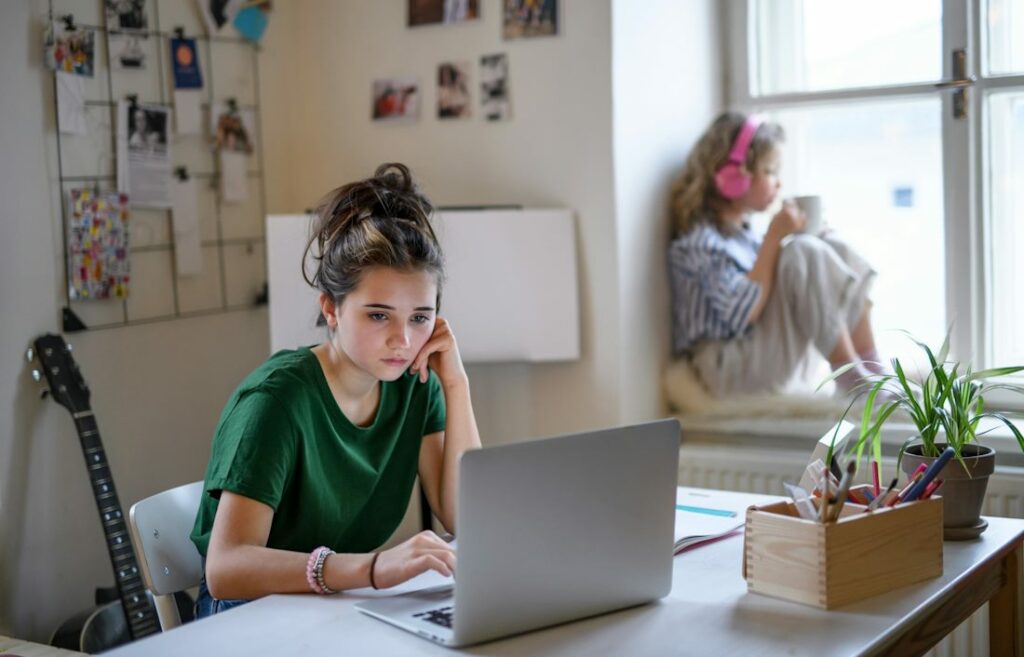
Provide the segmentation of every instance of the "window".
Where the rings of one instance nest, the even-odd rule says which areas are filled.
[[[932,81],[941,78],[941,4],[936,0],[860,0],[856,3],[791,0],[767,0],[753,3],[754,38],[757,43],[755,88],[765,95],[793,92],[806,92],[845,88],[869,87]]]
[[[1024,43],[1021,38],[1024,33],[1024,0],[988,0],[986,13],[986,74],[991,75],[1004,75],[1024,72]]]
[[[972,361],[975,368],[1024,363],[1024,44],[1024,0],[861,0],[855,4],[814,0],[749,0],[728,3],[730,106],[758,111],[783,124],[788,134],[782,173],[784,195],[821,194],[827,221],[869,258],[881,274],[874,291],[874,318],[881,350],[894,356],[909,355],[914,349],[900,333],[884,329],[904,329],[936,346],[951,325],[953,356]]]

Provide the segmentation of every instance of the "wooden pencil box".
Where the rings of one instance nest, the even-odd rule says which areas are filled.
[[[847,503],[837,521],[826,523],[802,519],[791,501],[749,508],[746,515],[743,572],[749,591],[785,599],[825,609],[834,608],[941,575],[943,570],[943,508],[941,496],[865,513],[863,506]]]

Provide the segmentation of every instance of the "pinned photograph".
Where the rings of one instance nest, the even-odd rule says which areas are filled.
[[[208,34],[213,35],[219,33],[225,25],[231,23],[238,11],[245,3],[241,0],[195,0],[205,23]]]
[[[550,36],[558,34],[557,13],[557,0],[504,0],[503,35],[505,39],[513,39],[525,37]]]
[[[105,0],[106,18],[106,24],[109,30],[114,31],[128,30],[143,31],[148,30],[148,22],[145,8],[146,0]]]
[[[254,127],[255,118],[252,112],[248,110],[244,111],[237,108],[233,102],[219,104],[214,107],[213,115],[217,117],[215,127],[215,149],[219,152],[228,152],[249,155],[254,152],[255,143],[254,139],[255,135]]]
[[[117,69],[128,70],[142,70],[146,68],[145,60],[146,56],[143,47],[146,37],[141,34],[134,34],[127,32],[121,33],[110,33],[109,38],[109,45],[111,53],[111,60]]]
[[[248,176],[249,156],[255,151],[255,113],[251,110],[238,108],[233,99],[224,103],[219,103],[212,108],[212,115],[216,117],[215,146],[218,154],[221,200],[226,203],[243,203],[249,198]]]
[[[53,70],[92,78],[94,70],[94,34],[92,30],[79,28],[60,21],[55,21],[48,27],[44,43],[44,58],[48,67]]]
[[[198,89],[203,87],[203,81],[195,39],[183,38],[173,38],[168,42],[171,54],[172,70],[175,89]]]
[[[478,0],[408,0],[408,27],[432,24],[450,24],[473,20],[479,17]]]
[[[119,101],[118,124],[118,189],[130,195],[132,206],[163,208],[170,207],[168,184],[170,178],[171,158],[169,139],[169,107],[157,105],[144,105],[126,101]]]
[[[508,119],[510,113],[508,79],[508,65],[507,54],[492,54],[481,57],[481,108],[486,121],[498,121]]]
[[[437,94],[439,119],[459,119],[471,117],[471,103],[468,78],[469,64],[464,62],[447,62],[439,65],[438,70],[438,83]]]
[[[128,147],[129,153],[144,154],[156,153],[166,150],[167,144],[167,122],[168,110],[164,107],[136,105],[130,107],[128,118]]]
[[[379,79],[373,82],[373,97],[372,118],[376,121],[400,121],[411,122],[417,120],[419,115],[419,81],[413,78],[399,79]]]

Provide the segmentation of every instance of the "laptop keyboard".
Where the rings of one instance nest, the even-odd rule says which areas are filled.
[[[448,606],[413,614],[413,617],[417,618],[451,629],[453,624],[453,606]]]

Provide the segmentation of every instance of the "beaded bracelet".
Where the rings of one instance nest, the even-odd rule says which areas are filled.
[[[329,548],[322,546],[312,550],[307,561],[306,575],[308,583],[312,591],[318,594],[324,595],[336,593],[337,592],[326,585],[323,575],[323,568],[326,558],[335,552]]]

